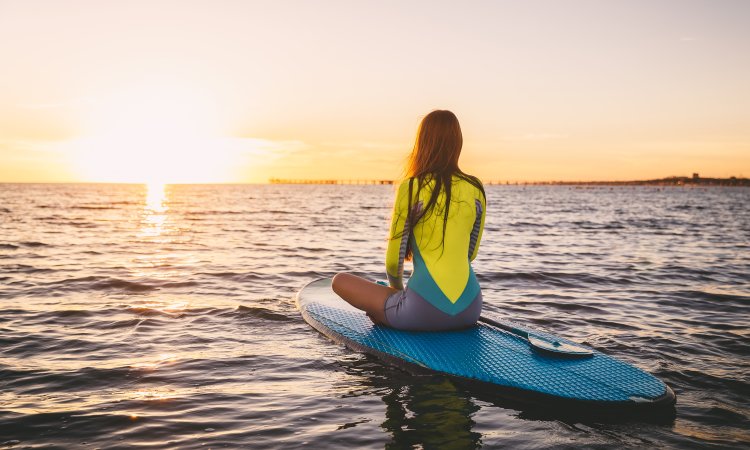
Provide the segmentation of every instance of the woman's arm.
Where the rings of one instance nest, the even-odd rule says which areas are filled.
[[[477,190],[479,198],[475,199],[476,211],[476,216],[474,225],[471,234],[469,249],[469,257],[471,262],[476,258],[481,240],[485,221],[486,211],[486,198]]]
[[[408,179],[400,184],[394,204],[389,237],[386,255],[386,271],[390,286],[399,290],[403,290],[403,265],[408,241],[410,234],[406,221],[408,205]]]

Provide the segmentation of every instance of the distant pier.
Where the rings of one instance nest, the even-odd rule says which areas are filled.
[[[676,176],[659,179],[624,181],[519,181],[483,180],[484,185],[520,185],[524,186],[533,185],[592,186],[682,186],[686,187],[703,186],[735,186],[746,187],[750,186],[750,179],[741,177],[717,178],[702,178],[697,173],[690,177],[680,177]],[[314,184],[333,185],[392,185],[398,181],[391,180],[359,179],[293,179],[271,178],[268,183],[275,184],[305,184],[310,185]]]
[[[394,185],[398,180],[384,180],[362,179],[293,179],[272,178],[268,179],[270,184],[313,184],[336,185]],[[536,184],[532,182],[502,181],[491,180],[493,181],[485,181],[484,184],[489,185],[505,185],[512,184],[517,185],[521,184],[525,185],[530,184]]]
[[[394,184],[394,180],[383,180],[361,179],[288,179],[272,178],[268,181],[272,184],[313,184],[336,185],[390,185]]]
[[[708,178],[700,177],[694,173],[692,177],[680,176],[675,176],[658,179],[642,180],[620,181],[503,181],[485,181],[484,185],[548,185],[571,186],[679,186],[686,187],[709,186],[738,187],[746,187],[750,186],[750,179],[741,177],[717,178]]]

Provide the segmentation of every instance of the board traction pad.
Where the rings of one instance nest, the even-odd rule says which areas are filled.
[[[648,403],[664,397],[668,388],[661,380],[642,370],[593,349],[593,356],[582,359],[573,359],[534,352],[525,338],[483,323],[468,329],[444,332],[405,331],[374,325],[363,312],[347,307],[336,307],[331,298],[317,302],[314,295],[305,296],[304,288],[298,295],[297,302],[306,319],[312,319],[325,329],[327,335],[340,336],[365,348],[397,358],[429,370],[523,391],[527,391],[564,399],[601,403]],[[493,319],[497,321],[552,340],[580,345],[547,333],[507,321]],[[311,282],[307,287],[315,285],[320,289],[327,284],[330,295],[345,305],[330,289],[330,278]],[[326,295],[323,289],[317,295]]]

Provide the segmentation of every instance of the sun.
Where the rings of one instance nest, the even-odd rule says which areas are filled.
[[[236,159],[236,152],[220,135],[216,105],[208,95],[200,95],[200,90],[168,85],[123,89],[103,102],[96,104],[86,119],[86,134],[75,142],[74,163],[83,181],[126,182],[157,184],[227,182]]]

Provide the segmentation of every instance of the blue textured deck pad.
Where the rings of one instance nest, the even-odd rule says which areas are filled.
[[[304,309],[326,328],[355,342],[373,349],[440,372],[570,399],[605,402],[628,402],[633,397],[652,399],[662,396],[666,390],[665,384],[655,377],[635,367],[596,351],[593,357],[582,359],[566,359],[533,352],[524,338],[483,324],[470,329],[450,332],[425,332],[403,331],[374,325],[364,314],[335,308],[311,301]],[[514,323],[512,325],[541,336],[553,337],[563,342],[571,342],[540,331],[530,329]]]

